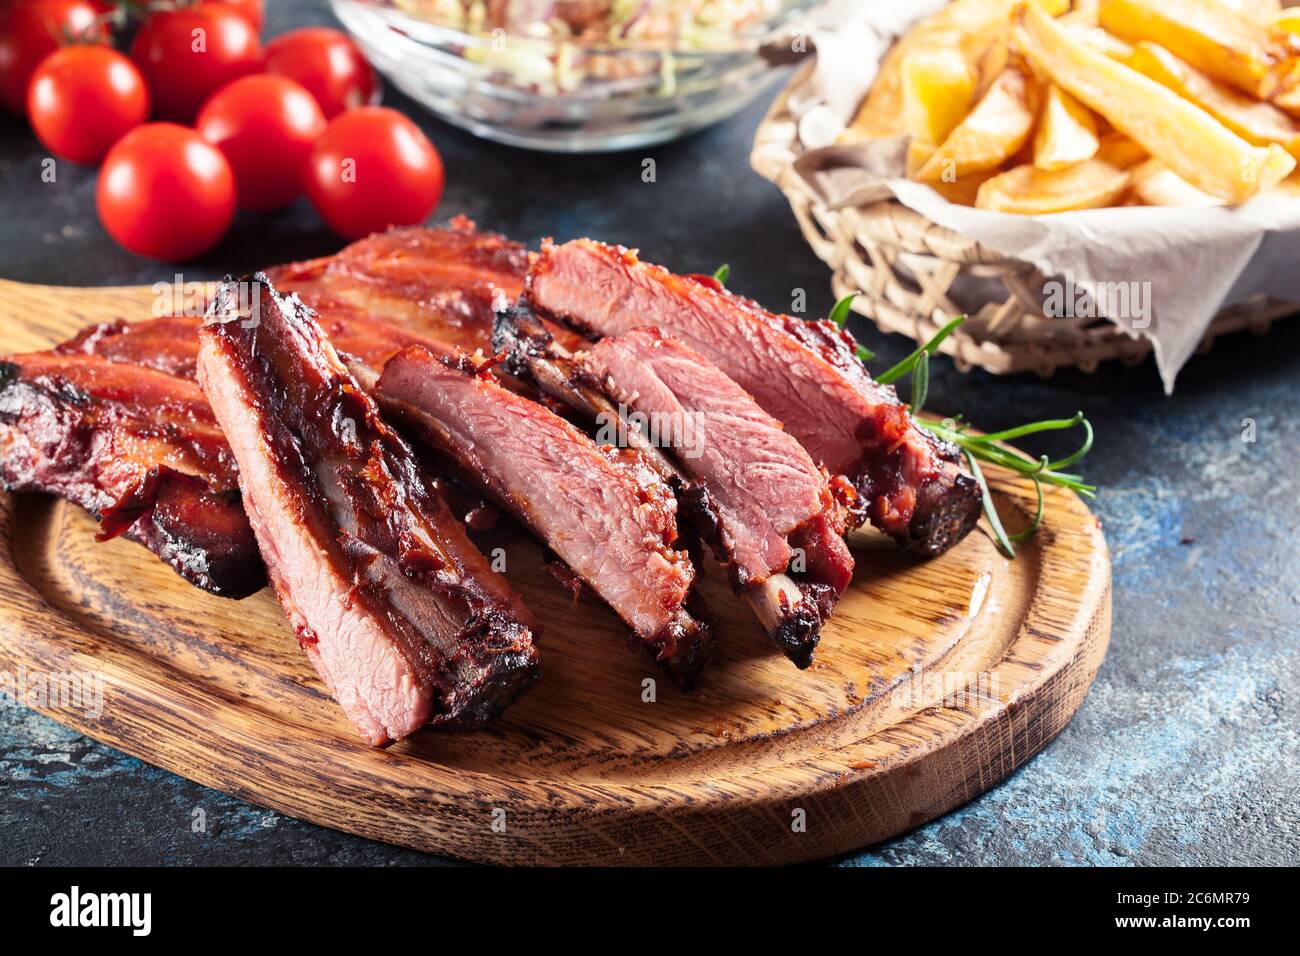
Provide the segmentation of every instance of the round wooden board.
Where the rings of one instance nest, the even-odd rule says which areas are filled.
[[[615,617],[587,594],[575,604],[544,568],[536,545],[504,530],[483,545],[504,548],[507,575],[542,621],[543,679],[491,729],[471,734],[424,732],[383,752],[362,746],[309,667],[269,590],[239,603],[212,597],[187,585],[144,549],[122,540],[96,544],[94,520],[77,508],[37,496],[0,495],[0,673],[100,675],[106,687],[102,714],[37,700],[35,708],[105,743],[209,786],[286,814],[369,837],[476,861],[521,864],[772,864],[812,860],[868,845],[934,818],[987,790],[1043,748],[1069,722],[1102,661],[1110,631],[1110,563],[1098,523],[1075,495],[1052,488],[1043,527],[1014,562],[1005,560],[981,530],[939,560],[916,562],[873,533],[853,538],[858,570],[809,670],[800,673],[770,646],[715,567],[706,572],[705,593],[717,620],[720,651],[693,695],[681,695],[627,639]],[[0,283],[0,351],[41,347],[89,321],[148,314],[151,292],[140,290],[22,290]],[[1026,525],[1035,504],[1032,487],[993,470],[989,477],[1010,530]],[[43,304],[40,323],[15,330],[15,304]]]

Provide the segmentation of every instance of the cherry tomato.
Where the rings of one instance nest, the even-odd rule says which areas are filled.
[[[347,111],[331,121],[310,155],[305,182],[307,196],[329,226],[345,238],[356,239],[392,225],[410,225],[422,222],[437,205],[443,191],[444,171],[439,152],[409,118],[394,110],[380,107],[366,107]]]
[[[299,84],[280,76],[257,75],[241,78],[218,91],[201,109],[195,126],[203,137],[223,151],[235,176],[238,206],[260,212],[281,208],[301,194],[304,170],[313,147],[327,126],[316,100]]]
[[[11,0],[0,4],[0,107],[21,115],[27,106],[27,93],[32,74],[43,59],[57,49],[67,37],[102,43],[108,38],[102,24],[96,20],[96,7],[87,0]]]
[[[29,86],[28,113],[33,129],[40,141],[56,155],[83,164],[96,164],[119,138],[148,118],[149,106],[148,92],[140,72],[128,58],[106,46],[73,45],[50,54],[38,67]]]
[[[244,17],[259,35],[264,24],[264,5],[263,0],[212,0],[223,5],[232,7]]]
[[[267,45],[264,67],[267,72],[288,77],[300,83],[315,96],[327,119],[332,119],[346,109],[373,104],[379,85],[374,71],[351,39],[337,30],[320,27],[311,27],[288,32],[275,38]]]
[[[170,123],[149,123],[130,131],[109,151],[98,180],[97,205],[101,222],[116,241],[137,255],[179,262],[196,257],[214,247],[226,232],[235,213],[235,187],[233,174],[223,154],[193,130]]]
[[[261,51],[257,34],[242,15],[230,6],[209,2],[155,13],[141,27],[131,47],[131,58],[137,63],[148,82],[157,116],[163,119],[190,122],[208,97],[219,88],[239,77],[260,71]]]

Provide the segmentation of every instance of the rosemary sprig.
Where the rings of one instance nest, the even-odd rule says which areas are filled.
[[[914,416],[919,414],[923,407],[928,394],[929,374],[929,354],[922,351],[913,369],[911,386],[910,407],[911,411]]]
[[[929,380],[929,360],[944,340],[968,318],[963,314],[948,322],[929,340],[892,367],[874,378],[879,383],[889,385],[910,374],[912,379],[909,407],[917,423],[940,439],[956,446],[960,449],[981,492],[983,507],[998,546],[1010,559],[1015,557],[1014,542],[1026,541],[1040,527],[1044,511],[1043,484],[1058,485],[1089,498],[1095,497],[1096,486],[1086,483],[1081,476],[1063,470],[1080,461],[1092,448],[1094,437],[1092,426],[1081,411],[1071,418],[1042,420],[983,435],[970,433],[969,426],[958,418],[935,422],[918,417],[928,396]],[[980,465],[981,461],[1013,471],[1034,481],[1037,498],[1036,512],[1030,527],[1014,535],[1006,533]],[[1015,449],[1000,446],[1021,437],[1048,431],[1084,428],[1084,440],[1072,454],[1053,462],[1046,456],[1034,459]],[[838,300],[827,318],[839,328],[844,329],[857,293],[851,293]],[[868,350],[858,345],[856,354],[865,365],[876,356]]]
[[[1017,534],[1009,536],[1012,541],[1017,542],[1026,540],[1036,532],[1041,523],[1044,509],[1044,498],[1041,480],[1034,479],[1037,498],[1037,504],[1035,516],[1028,529]]]
[[[976,458],[970,451],[964,453],[972,474],[981,492],[983,508],[992,528],[995,539],[1000,547],[1008,557],[1014,559],[1015,553],[1014,547],[1002,524],[991,495],[989,488]]]
[[[965,314],[952,319],[927,342],[898,363],[883,373],[874,377],[876,381],[882,384],[891,384],[913,370],[922,354],[933,355],[942,341],[968,318]]]
[[[838,300],[827,318],[843,331],[845,327],[853,302],[858,294],[857,292],[849,294]],[[874,360],[876,354],[858,343],[856,349],[856,357],[864,364]]]
[[[917,424],[961,450],[980,489],[984,511],[999,547],[1010,559],[1015,557],[1014,542],[1026,541],[1040,527],[1044,510],[1043,484],[1050,484],[1067,488],[1084,497],[1095,498],[1096,486],[1086,483],[1081,476],[1065,471],[1089,453],[1094,441],[1093,428],[1081,411],[1071,418],[1042,420],[987,434],[972,434],[960,419],[948,419],[938,423],[916,417]],[[981,461],[1013,471],[1034,481],[1037,499],[1036,513],[1030,527],[1014,535],[1007,534],[998,514],[980,465]],[[929,377],[929,359],[941,342],[965,320],[967,316],[958,316],[944,326],[931,339],[875,380],[888,385],[910,373],[912,377],[910,403],[912,414],[918,417],[928,395]],[[1034,459],[1015,449],[1002,446],[1019,438],[1048,431],[1067,430],[1078,427],[1084,430],[1084,439],[1076,451],[1054,462],[1045,455]]]
[[[858,293],[854,292],[847,295],[838,300],[828,316],[829,320],[841,329],[845,328],[852,305]]]
[[[959,447],[970,464],[972,475],[980,486],[984,510],[999,546],[1009,558],[1015,556],[1013,543],[1030,538],[1041,524],[1044,508],[1043,483],[1067,488],[1084,497],[1095,498],[1096,486],[1085,482],[1082,477],[1062,470],[1086,455],[1093,443],[1093,428],[1080,411],[1073,418],[1041,421],[986,435],[970,434],[965,424],[951,420],[938,423],[917,418],[917,423],[941,439]],[[1037,506],[1035,516],[1029,528],[1015,535],[1008,535],[1003,527],[977,461],[984,461],[1011,470],[1032,480],[1037,494]],[[1063,459],[1054,462],[1043,456],[1035,460],[1015,450],[1002,447],[994,442],[1050,430],[1063,430],[1081,426],[1085,432],[1084,441],[1075,452]]]
[[[1093,442],[1093,428],[1080,411],[1070,419],[1045,420],[1001,432],[979,435],[969,433],[967,425],[950,419],[940,423],[918,419],[918,423],[941,439],[951,443],[983,460],[1042,482],[1067,488],[1085,497],[1095,497],[1096,486],[1087,483],[1078,475],[1061,470],[1077,461],[1090,450]],[[1051,430],[1067,430],[1076,427],[1083,427],[1085,434],[1084,442],[1073,454],[1053,463],[1046,455],[1034,460],[1015,450],[1001,447],[997,442],[1005,442],[1011,437]]]
[[[717,268],[713,274],[713,278],[725,287],[730,275],[730,264],[724,263]]]

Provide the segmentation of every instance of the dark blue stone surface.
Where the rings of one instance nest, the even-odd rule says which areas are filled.
[[[851,865],[1004,864],[1294,863],[1300,860],[1300,626],[1300,505],[1300,322],[1289,319],[1264,338],[1245,334],[1223,340],[1187,366],[1171,399],[1162,394],[1153,364],[1041,379],[957,373],[946,359],[933,363],[929,407],[960,412],[986,430],[1086,410],[1099,439],[1083,470],[1103,488],[1096,505],[1114,561],[1114,629],[1110,652],[1086,704],[1056,742],[1005,783],[943,819],[840,861]],[[748,169],[748,144],[765,106],[759,103],[728,123],[670,146],[598,157],[546,156],[485,144],[427,117],[391,92],[386,101],[415,114],[444,154],[449,184],[438,217],[462,213],[524,242],[584,235],[640,246],[646,257],[684,271],[708,271],[730,262],[732,288],[779,307],[804,288],[813,314],[831,307],[827,270],[804,244],[782,195]],[[153,863],[440,864],[446,861],[311,826],[240,802],[136,761],[14,705],[0,704],[0,864],[148,864]],[[104,234],[93,212],[94,173],[62,164],[56,185],[40,184],[42,151],[20,120],[0,117],[0,276],[27,281],[85,285],[151,282],[173,271],[121,251]],[[187,278],[208,277],[331,252],[338,246],[303,202],[274,217],[241,216],[233,234],[203,262],[185,267]],[[271,33],[330,16],[318,2],[275,0],[267,16]],[[909,351],[912,344],[864,325],[858,330],[885,367]],[[657,159],[657,183],[641,182],[641,160]],[[196,808],[207,815],[206,833],[190,827]],[[1256,442],[1242,441],[1245,419],[1256,422]]]

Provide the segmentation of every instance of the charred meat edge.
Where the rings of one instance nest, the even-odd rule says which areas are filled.
[[[378,382],[378,394],[386,412],[453,460],[463,476],[531,530],[584,583],[609,604],[682,689],[689,690],[714,653],[714,637],[700,617],[705,613],[693,586],[694,570],[686,553],[672,548],[676,532],[673,497],[659,473],[638,453],[599,448],[590,438],[546,408],[506,390],[493,376],[489,367],[463,355],[459,361],[438,358],[421,348],[410,348],[391,359]],[[478,443],[492,440],[476,422],[486,420],[495,428],[498,413],[509,415],[510,427],[531,428],[526,448],[538,443],[571,449],[567,460],[589,466],[602,494],[617,495],[628,507],[628,522],[646,521],[646,508],[658,515],[635,545],[654,564],[657,555],[674,574],[686,576],[664,584],[683,595],[663,594],[663,622],[653,632],[637,625],[638,609],[624,604],[617,595],[620,589],[652,587],[651,581],[606,578],[583,570],[588,558],[564,534],[566,526],[551,516],[527,486],[527,471],[486,464]],[[462,377],[475,385],[458,407],[469,413],[455,423],[445,420],[432,409],[423,389],[445,389],[438,377],[451,375]],[[537,468],[548,467],[539,457]]]
[[[465,530],[428,486],[408,445],[381,419],[378,408],[343,365],[309,310],[294,297],[282,298],[261,273],[252,278],[257,314],[240,309],[237,283],[223,284],[200,334],[199,378],[238,460],[245,506],[267,563],[273,585],[307,655],[368,744],[382,745],[410,734],[425,723],[471,729],[493,718],[538,677],[532,619],[513,592],[468,540]]]
[[[191,584],[216,595],[239,600],[265,587],[266,575],[254,536],[240,504],[235,463],[197,385],[150,369],[119,365],[92,357],[63,355],[53,351],[12,357],[0,363],[0,484],[7,490],[51,493],[89,510],[101,524],[100,541],[120,535],[145,546]]]

